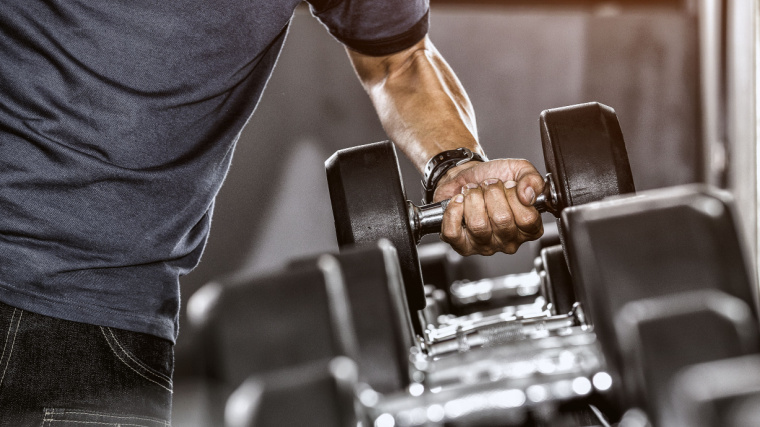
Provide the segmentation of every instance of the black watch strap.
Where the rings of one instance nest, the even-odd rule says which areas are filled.
[[[434,192],[439,181],[446,173],[450,169],[468,162],[473,161],[483,162],[487,160],[485,157],[473,152],[467,148],[457,148],[459,149],[445,151],[438,154],[429,160],[424,171],[424,175],[422,183],[423,187],[423,198],[422,203],[427,204],[432,202]]]

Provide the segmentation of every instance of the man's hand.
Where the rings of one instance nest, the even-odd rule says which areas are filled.
[[[464,147],[480,154],[484,154],[478,142],[474,111],[467,94],[456,76],[427,36],[416,44],[402,51],[385,56],[374,57],[347,50],[359,78],[370,97],[387,134],[414,164],[422,174],[429,159],[442,152]],[[543,229],[539,213],[531,205],[544,186],[543,179],[528,161],[507,159],[482,163],[470,162],[453,169],[439,182],[434,197],[435,201],[454,198],[444,214],[441,237],[462,255],[479,254],[490,255],[496,252],[514,253],[523,242],[536,239],[542,235]],[[454,197],[459,194],[463,195],[461,200]]]
[[[497,252],[515,253],[523,242],[537,239],[544,233],[540,213],[531,205],[544,188],[544,180],[532,164],[526,160],[516,159],[498,159],[487,162],[470,162],[452,169],[439,182],[434,195],[434,202],[451,199],[443,218],[441,239],[450,244],[459,253],[463,255],[480,254],[491,255]]]

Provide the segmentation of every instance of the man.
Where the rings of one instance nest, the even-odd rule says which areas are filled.
[[[132,1],[7,0],[0,9],[0,307],[0,425],[168,425],[171,409],[173,344],[178,332],[179,277],[196,267],[208,236],[214,199],[227,172],[238,135],[252,113],[276,61],[298,0]],[[421,171],[440,153],[447,153],[444,162],[433,161],[427,179],[435,199],[454,198],[444,217],[442,238],[462,254],[514,252],[520,244],[543,233],[539,214],[530,206],[544,183],[530,163],[520,160],[468,161],[457,154],[469,150],[482,160],[472,108],[461,85],[427,37],[428,9],[427,0],[312,0],[312,12],[346,48],[357,73],[377,109],[387,133]]]

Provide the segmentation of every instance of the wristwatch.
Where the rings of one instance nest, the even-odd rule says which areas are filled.
[[[434,192],[439,181],[451,168],[473,161],[485,162],[487,159],[479,154],[475,153],[467,148],[456,148],[458,149],[444,151],[436,155],[429,160],[425,168],[422,182],[423,190],[423,198],[422,203],[427,204],[432,202]]]

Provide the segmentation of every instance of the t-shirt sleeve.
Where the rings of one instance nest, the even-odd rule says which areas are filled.
[[[309,0],[312,14],[320,20],[337,40],[359,53],[375,56],[388,55],[410,47],[419,41],[427,34],[428,26],[429,0]]]

